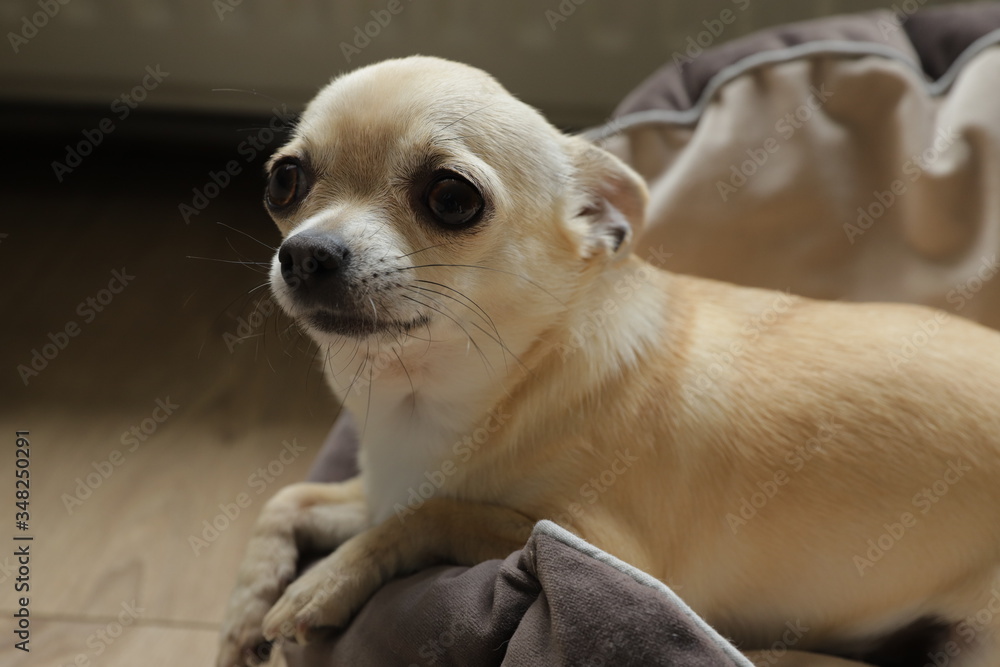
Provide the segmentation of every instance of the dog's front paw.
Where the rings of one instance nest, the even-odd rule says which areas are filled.
[[[273,643],[265,639],[262,629],[263,620],[271,605],[266,600],[250,595],[243,599],[235,595],[231,608],[238,609],[238,613],[228,614],[221,631],[221,641],[216,663],[216,667],[254,667],[268,663]]]
[[[272,641],[282,637],[304,644],[321,635],[324,630],[345,627],[354,615],[383,583],[379,568],[371,554],[366,557],[361,549],[355,548],[358,543],[356,538],[317,564],[289,586],[267,614],[263,622],[263,636]]]
[[[220,644],[216,667],[253,667],[267,663],[270,656],[271,643],[265,639],[262,628],[263,621],[268,611],[294,577],[296,568],[296,550],[291,535],[266,534],[257,536],[252,540],[238,577],[238,583],[230,598],[223,621],[220,636]]]

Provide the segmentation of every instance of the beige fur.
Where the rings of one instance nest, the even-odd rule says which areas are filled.
[[[265,508],[228,611],[218,665],[230,667],[265,637],[308,641],[312,628],[343,625],[388,577],[443,560],[467,564],[505,555],[522,544],[535,520],[551,518],[599,547],[663,580],[720,631],[746,649],[768,649],[796,619],[811,628],[793,648],[803,650],[858,644],[931,615],[956,624],[988,607],[1000,562],[1000,334],[953,316],[904,305],[828,303],[671,274],[629,253],[628,243],[641,227],[646,194],[639,177],[613,157],[577,138],[563,135],[479,70],[437,59],[407,58],[365,68],[334,80],[308,107],[294,137],[271,161],[297,155],[313,170],[308,192],[294,210],[274,214],[286,240],[303,232],[336,234],[368,276],[358,317],[421,325],[348,338],[311,326],[275,263],[271,281],[278,301],[317,341],[332,386],[362,425],[361,477],[344,484],[290,486]],[[412,180],[427,164],[459,171],[482,189],[487,208],[472,232],[436,228],[414,213]],[[977,629],[951,665],[1000,665],[991,627]],[[294,557],[304,544],[337,550],[294,583]],[[410,502],[430,478],[445,479],[430,501]]]

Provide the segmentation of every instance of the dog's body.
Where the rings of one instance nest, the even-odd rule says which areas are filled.
[[[642,222],[645,193],[637,175],[595,147],[559,133],[478,70],[434,59],[411,58],[366,68],[336,80],[309,106],[294,139],[272,160],[269,205],[286,238],[271,275],[278,300],[319,342],[328,378],[362,428],[361,478],[344,484],[292,486],[269,504],[262,517],[230,608],[219,664],[230,667],[263,636],[307,638],[314,627],[343,625],[387,577],[442,560],[470,564],[518,549],[535,521],[547,517],[666,582],[721,632],[748,648],[768,648],[794,620],[811,628],[796,647],[862,654],[866,645],[923,618],[955,626],[987,607],[1000,574],[1000,335],[964,320],[914,306],[826,303],[666,273],[629,254],[629,241]],[[953,664],[1000,666],[990,618],[963,642]],[[338,550],[289,586],[301,545]]]

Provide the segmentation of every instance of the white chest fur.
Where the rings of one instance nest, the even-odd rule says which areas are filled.
[[[496,377],[496,369],[503,369],[508,362],[506,350],[483,341],[471,343],[455,334],[432,325],[428,333],[436,342],[432,348],[417,342],[382,356],[391,360],[386,365],[346,356],[353,348],[347,345],[342,353],[328,357],[326,363],[327,377],[333,389],[356,418],[361,440],[359,459],[372,519],[376,523],[395,516],[405,517],[429,498],[447,493],[450,481],[461,476],[463,468],[469,461],[467,440],[480,434],[495,431],[504,420],[491,410],[505,394],[503,379]]]
[[[453,470],[447,464],[456,436],[423,415],[405,413],[386,420],[380,416],[369,421],[362,438],[361,464],[366,492],[373,520],[377,523],[394,516],[405,518],[409,512],[417,510],[427,498],[437,496],[446,485]]]

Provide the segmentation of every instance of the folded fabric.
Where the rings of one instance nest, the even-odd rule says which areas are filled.
[[[575,537],[550,521],[540,521],[524,548],[505,559],[486,562],[471,568],[436,567],[386,585],[363,609],[358,618],[335,641],[316,644],[303,649],[285,650],[289,666],[348,665],[355,667],[473,666],[477,667],[546,665],[582,667],[619,666],[751,667],[751,663],[705,623],[660,582]]]

